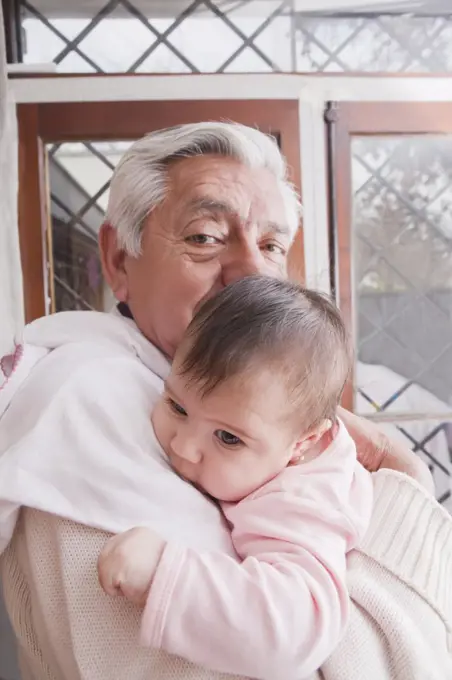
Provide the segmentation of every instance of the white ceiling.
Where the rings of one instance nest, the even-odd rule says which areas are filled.
[[[386,12],[428,14],[452,14],[452,0],[295,0],[296,9],[300,12],[314,13],[325,12],[341,13]],[[92,17],[107,4],[107,0],[29,0],[31,4],[43,14],[49,17]],[[191,0],[132,0],[133,4],[147,17],[174,17],[184,10],[191,4]],[[251,0],[241,3],[237,0],[216,0],[215,4],[224,11],[230,10],[234,16],[239,13],[257,16],[261,14],[267,16],[269,12],[269,5],[276,7],[280,5],[280,0]],[[119,8],[114,12],[114,16],[124,15],[124,10]],[[200,6],[199,13],[205,13],[210,11],[204,6]]]
[[[452,13],[452,0],[361,0],[296,0],[296,6],[299,11],[320,12],[318,11],[337,12],[387,12],[404,13],[443,14]]]

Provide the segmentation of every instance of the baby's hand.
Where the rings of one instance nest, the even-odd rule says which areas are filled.
[[[100,585],[108,595],[121,595],[133,603],[141,606],[145,604],[153,578],[165,546],[165,541],[150,529],[139,527],[125,532],[110,539],[106,544],[98,560],[98,574]]]

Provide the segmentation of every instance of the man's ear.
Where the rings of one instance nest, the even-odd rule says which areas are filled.
[[[326,418],[320,425],[298,439],[295,443],[293,449],[293,453],[290,462],[295,463],[299,462],[310,448],[314,447],[331,428],[332,426],[332,421]]]
[[[128,279],[125,266],[126,253],[123,248],[119,248],[116,230],[108,223],[103,223],[99,232],[99,246],[102,268],[105,279],[112,290],[116,299],[121,302],[127,302],[128,296]]]

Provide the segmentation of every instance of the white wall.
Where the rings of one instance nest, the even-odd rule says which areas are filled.
[[[11,100],[11,95],[6,96],[0,92],[0,356],[12,349],[12,343],[15,333],[20,330],[23,322],[23,305],[22,278],[20,268],[20,257],[17,224],[17,190],[18,186],[17,169],[17,129],[15,111],[15,107]]]

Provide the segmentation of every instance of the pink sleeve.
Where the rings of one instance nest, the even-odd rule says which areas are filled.
[[[348,612],[348,595],[345,583],[346,554],[356,543],[371,509],[371,478],[357,465],[352,441],[346,439],[348,450],[336,445],[311,464],[289,468],[277,478],[238,504],[224,507],[225,514],[232,526],[232,537],[241,563],[221,553],[202,553],[168,544],[158,567],[143,615],[142,642],[148,646],[160,648],[213,670],[262,679],[299,680],[316,671],[331,653],[343,634]]]

